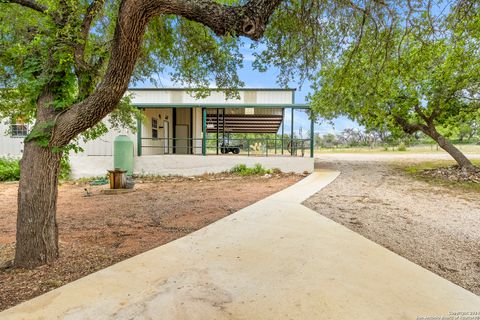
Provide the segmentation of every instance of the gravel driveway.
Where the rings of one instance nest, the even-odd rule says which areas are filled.
[[[454,190],[418,181],[395,168],[386,160],[367,161],[367,157],[342,159],[342,154],[317,159],[316,167],[331,168],[342,172],[340,176],[327,187],[303,203],[308,207],[393,251],[402,256],[459,285],[480,296],[480,201],[478,193]]]

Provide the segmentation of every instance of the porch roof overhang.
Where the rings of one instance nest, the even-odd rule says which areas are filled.
[[[132,105],[140,109],[159,108],[198,108],[216,109],[231,108],[269,108],[292,109],[302,109],[306,110],[311,108],[308,104],[262,104],[234,104],[230,103],[218,104],[192,103],[183,103],[179,104],[165,103],[135,103]]]
[[[235,133],[277,133],[283,119],[283,115],[248,115],[244,114],[238,115],[226,114],[224,118],[221,113],[217,122],[217,114],[207,114],[206,123],[206,128],[207,132],[216,132]],[[216,127],[218,122],[218,128]]]

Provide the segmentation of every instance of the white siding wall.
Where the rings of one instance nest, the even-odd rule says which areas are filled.
[[[161,90],[163,91],[153,90],[135,90],[137,91],[132,90],[132,91],[127,92],[132,94],[132,101],[135,103],[152,103],[150,104],[159,103],[170,103],[171,101],[171,91],[167,91]]]
[[[197,99],[192,95],[185,91],[183,92],[182,93],[182,97],[183,103],[200,103],[213,104],[220,103],[231,104],[235,104],[244,103],[244,93],[242,92],[239,93],[240,97],[240,99],[226,99],[226,95],[222,92],[216,91],[212,91],[210,95],[206,97],[201,99]]]
[[[113,144],[114,140],[117,136],[122,134],[127,136],[133,141],[134,145],[135,155],[136,151],[137,137],[135,136],[137,135],[126,129],[119,130],[115,130],[110,128],[108,132],[104,135],[92,141],[83,142],[81,139],[79,144],[84,150],[84,152],[76,154],[72,153],[72,155],[81,156],[113,156]],[[108,120],[104,123],[108,124]]]
[[[183,103],[187,104],[192,103],[219,104],[242,104],[246,103],[269,104],[288,104],[292,103],[292,91],[288,90],[251,90],[245,91],[239,90],[239,99],[226,99],[225,93],[218,91],[212,91],[210,95],[204,98],[196,99],[194,95],[185,90],[170,90],[166,89],[138,90],[132,89],[128,92],[132,95],[132,100],[134,104],[144,104],[167,103],[178,104]],[[245,98],[248,94],[249,98]]]
[[[116,137],[121,134],[124,134],[130,137],[134,143],[136,154],[136,145],[137,141],[136,134],[134,134],[128,130],[116,130],[110,129],[105,135],[93,141],[84,142],[80,139],[79,146],[83,148],[84,152],[76,154],[72,152],[71,156],[112,156],[113,152],[113,142]],[[24,138],[12,137],[7,133],[8,125],[3,120],[0,124],[0,156],[7,157],[21,157],[23,150],[23,142]]]
[[[23,151],[23,142],[24,138],[16,137],[11,137],[7,132],[9,128],[8,122],[4,119],[0,121],[0,157],[20,157]]]
[[[290,91],[258,91],[257,94],[257,103],[260,104],[288,104],[292,103],[292,92]]]

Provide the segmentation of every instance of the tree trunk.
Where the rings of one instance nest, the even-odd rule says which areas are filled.
[[[434,126],[430,125],[423,130],[422,131],[436,141],[440,147],[453,157],[454,159],[461,168],[468,171],[475,171],[476,169],[470,160],[457,148],[448,140],[438,132]]]
[[[20,163],[20,181],[18,193],[18,205],[17,226],[15,259],[14,263],[16,267],[31,268],[54,261],[58,256],[58,231],[56,219],[56,207],[58,187],[58,176],[62,154],[58,152],[52,152],[51,148],[42,147],[35,141],[25,142],[23,157]]]

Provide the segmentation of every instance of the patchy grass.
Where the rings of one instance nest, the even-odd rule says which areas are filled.
[[[411,163],[407,164],[403,163],[397,163],[395,166],[416,179],[427,182],[432,184],[444,186],[456,190],[460,189],[468,191],[480,192],[480,183],[471,182],[467,181],[454,181],[446,179],[435,177],[428,175],[424,174],[425,171],[454,166],[456,163],[455,161],[445,160],[435,160],[433,161],[426,161],[415,163]],[[480,167],[480,160],[472,160],[472,162],[475,166]]]
[[[244,164],[240,164],[235,166],[230,170],[230,173],[236,174],[241,176],[258,175],[270,174],[274,171],[269,169],[264,168],[261,164],[257,164],[256,163],[254,167],[248,167]]]
[[[405,146],[407,150],[398,150],[403,149],[401,145],[393,147],[391,146],[386,147],[382,146],[368,147],[370,146],[356,147],[340,147],[324,148],[316,149],[315,152],[317,154],[330,153],[350,153],[383,154],[399,154],[397,153],[408,154],[425,153],[432,154],[430,153],[439,154],[446,154],[446,152],[437,145],[434,144],[430,145],[419,145]],[[480,145],[466,144],[456,144],[455,146],[460,150],[465,153],[476,154],[480,154]]]
[[[109,178],[106,176],[97,176],[95,177],[85,177],[76,179],[71,181],[73,184],[80,185],[89,185],[94,182],[100,180],[104,180]]]

